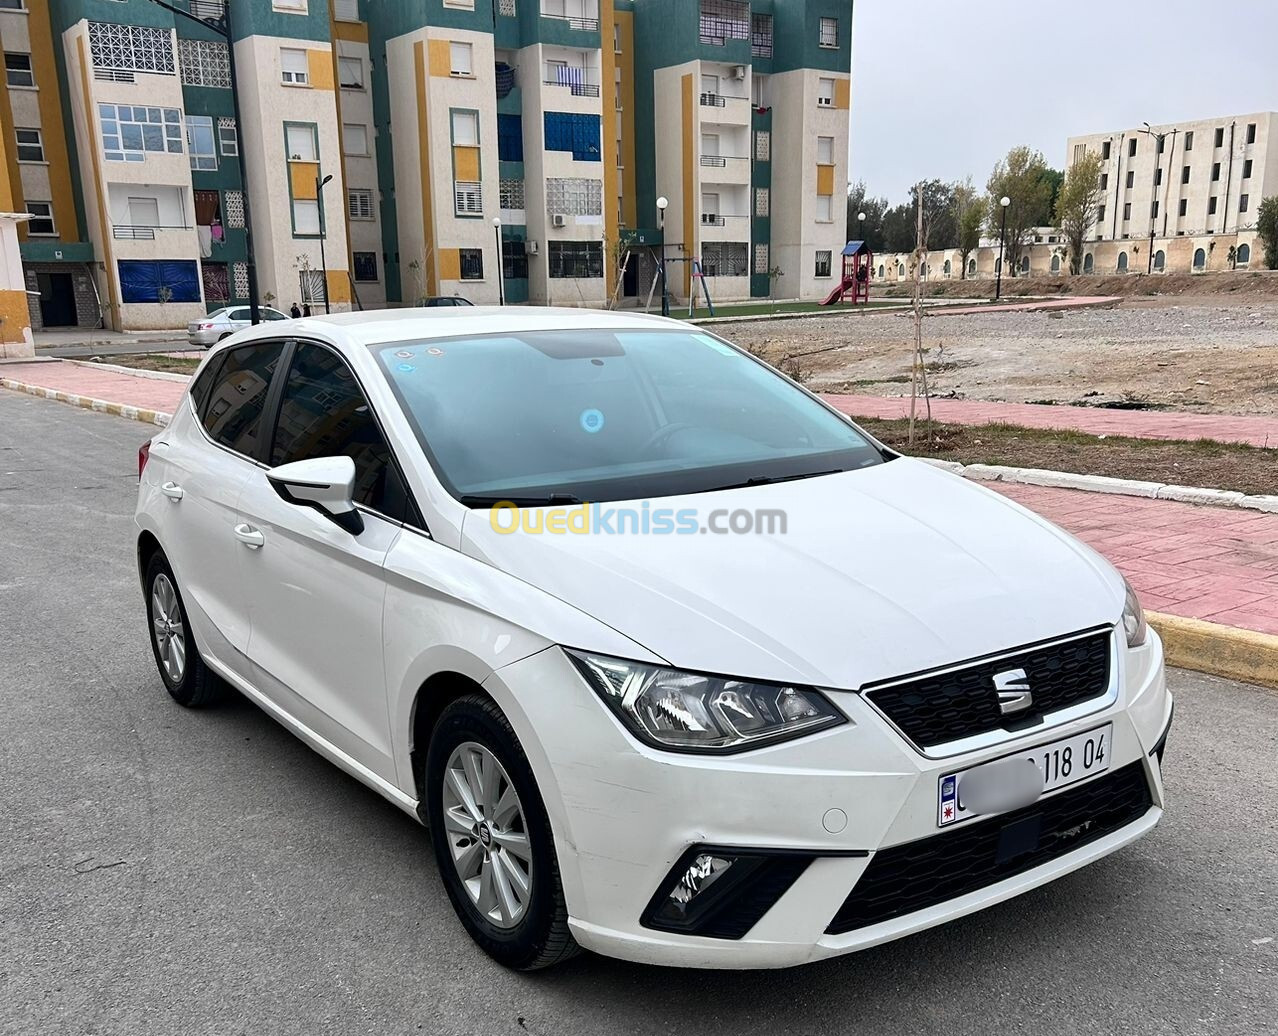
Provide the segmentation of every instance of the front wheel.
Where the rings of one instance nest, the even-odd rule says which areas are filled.
[[[490,699],[478,694],[459,699],[445,709],[431,736],[426,758],[425,789],[428,820],[440,874],[455,911],[475,942],[498,962],[518,970],[534,970],[571,958],[579,950],[567,927],[567,915],[549,821],[529,764],[507,719]]]

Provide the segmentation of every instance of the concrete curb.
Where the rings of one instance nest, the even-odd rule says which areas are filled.
[[[1163,640],[1167,664],[1229,679],[1236,680],[1278,690],[1278,636],[1162,613],[1149,612],[1146,618]]]
[[[171,421],[172,414],[93,398],[39,386],[34,386],[14,379],[0,378],[0,386],[36,396],[64,402],[75,406],[160,426],[165,426]]]
[[[1229,508],[1247,509],[1278,514],[1278,495],[1247,495],[1240,492],[1046,470],[981,464],[966,465],[934,458],[915,458],[961,476],[975,480],[1015,483],[1139,497]]]
[[[185,383],[191,379],[191,375],[181,374],[176,372],[156,371],[82,359],[72,358],[64,358],[64,362],[87,368],[138,377],[156,380],[177,381]]]

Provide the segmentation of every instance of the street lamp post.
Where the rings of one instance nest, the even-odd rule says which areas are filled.
[[[1000,235],[1000,248],[998,265],[996,273],[996,291],[995,302],[1001,297],[1001,280],[1004,262],[1005,234],[1008,209],[1010,205],[1010,198],[1004,195],[999,202],[1002,212]]]
[[[1156,228],[1156,216],[1154,206],[1157,202],[1158,177],[1160,165],[1160,158],[1168,132],[1154,132],[1149,122],[1144,122],[1144,132],[1156,142],[1153,165],[1151,193],[1149,244],[1147,262],[1147,273],[1152,275],[1152,269]],[[1170,134],[1174,134],[1178,131],[1174,127]],[[1176,143],[1173,139],[1173,153]]]
[[[237,86],[236,62],[232,24],[231,4],[229,0],[220,8],[220,16],[202,18],[162,0],[149,0],[154,4],[194,22],[224,38],[226,42],[228,53],[228,74],[233,107],[233,115],[238,132],[243,133],[244,129]],[[238,151],[237,161],[240,169],[244,215],[245,245],[245,261],[251,325],[260,323],[260,302],[253,239],[247,164],[242,145]]]
[[[316,176],[317,205],[320,226],[321,280],[323,289],[325,313],[330,314],[329,292],[327,286],[327,276],[325,252],[325,245],[326,229],[324,216],[323,193],[323,187],[334,178],[331,174],[324,176],[322,180]]]
[[[659,214],[659,223],[661,234],[661,255],[660,270],[662,285],[662,315],[666,317],[670,316],[669,297],[666,263],[666,248],[664,236],[664,214],[668,204],[668,199],[664,196],[660,196],[656,202]]]
[[[494,230],[496,242],[497,266],[497,274],[499,293],[499,305],[504,306],[504,269],[501,230],[502,223],[501,218],[498,216],[493,218],[492,223]]]

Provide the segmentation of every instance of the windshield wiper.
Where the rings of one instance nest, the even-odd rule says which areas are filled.
[[[465,506],[474,508],[491,507],[499,503],[510,503],[520,507],[535,507],[577,505],[585,502],[573,494],[555,492],[540,496],[500,494],[462,494],[458,500]]]
[[[824,471],[806,472],[788,475],[768,476],[764,475],[752,476],[741,482],[712,487],[702,491],[707,492],[713,492],[767,485],[843,473],[847,469],[832,469]]]

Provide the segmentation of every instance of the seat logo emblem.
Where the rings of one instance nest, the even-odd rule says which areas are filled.
[[[1032,694],[1025,669],[1015,669],[996,673],[993,678],[1002,714],[1007,715],[1027,710],[1033,703]]]

